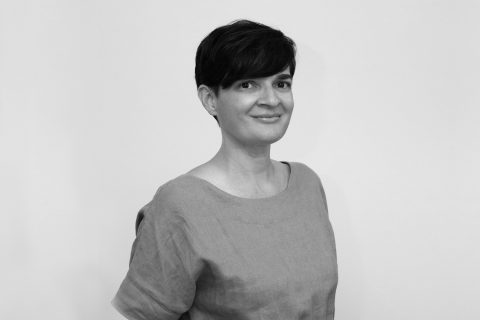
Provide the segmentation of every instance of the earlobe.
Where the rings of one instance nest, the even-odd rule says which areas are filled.
[[[216,96],[214,92],[208,86],[204,85],[200,85],[197,90],[198,96],[202,104],[206,110],[210,115],[215,116],[217,115],[216,110]]]

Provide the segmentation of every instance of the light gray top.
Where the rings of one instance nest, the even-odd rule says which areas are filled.
[[[180,319],[203,320],[298,319],[330,320],[334,318],[334,305],[337,282],[337,266],[334,236],[329,220],[324,190],[318,176],[304,164],[290,162],[291,171],[287,189],[271,197],[252,199],[238,197],[225,192],[205,180],[189,175],[182,175],[161,186],[151,202],[140,211],[136,222],[137,236],[133,244],[129,270],[113,302],[118,311],[131,320],[167,320]]]

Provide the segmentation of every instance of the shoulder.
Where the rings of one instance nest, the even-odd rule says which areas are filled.
[[[303,163],[299,162],[289,162],[292,168],[292,171],[295,171],[297,181],[302,185],[302,189],[306,190],[309,186],[314,188],[311,190],[318,190],[321,194],[324,201],[326,204],[326,197],[323,185],[320,176],[311,168],[307,165]]]
[[[312,168],[305,164],[300,162],[288,162],[292,168],[292,172],[295,171],[295,173],[299,179],[303,180],[307,180],[315,181],[316,183],[320,182],[320,178],[319,176]]]
[[[166,207],[174,209],[182,205],[191,198],[194,194],[195,184],[189,179],[187,179],[185,175],[181,175],[173,179],[160,186],[157,190],[153,198],[152,202],[163,207]]]
[[[184,175],[181,175],[160,186],[155,193],[151,201],[141,208],[137,216],[136,223],[136,229],[137,231],[143,221],[148,220],[152,222],[164,226],[161,228],[166,228],[183,225],[187,225],[187,216],[198,207],[201,200],[197,185],[190,179]]]

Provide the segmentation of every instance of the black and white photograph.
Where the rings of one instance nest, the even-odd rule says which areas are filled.
[[[418,320],[480,319],[479,288],[480,249],[480,2],[472,0],[338,1],[220,1],[4,0],[0,2],[0,244],[2,255],[1,319],[102,320]]]

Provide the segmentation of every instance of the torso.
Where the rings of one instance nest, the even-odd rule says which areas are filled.
[[[252,320],[256,319],[299,320],[311,319],[322,320],[334,320],[335,294],[337,283],[337,268],[334,236],[329,220],[323,188],[319,179],[313,171],[303,164],[289,162],[290,173],[286,189],[270,197],[256,198],[243,198],[226,192],[205,179],[188,174],[177,177],[160,187],[151,202],[141,210],[137,219],[137,237],[133,246],[129,272],[117,296],[117,306],[127,314],[148,318],[204,320],[209,319]]]
[[[198,206],[198,200],[202,199],[201,209],[181,217],[195,230],[191,235],[198,258],[206,263],[199,273],[196,285],[197,294],[194,304],[189,312],[191,319],[209,319],[214,313],[221,319],[312,319],[333,320],[334,300],[337,277],[334,239],[325,203],[320,191],[320,185],[313,173],[301,165],[293,164],[291,176],[286,189],[272,196],[254,199],[248,199],[229,193],[203,178],[195,179],[187,176],[182,178],[181,191],[189,194],[188,207]]]

